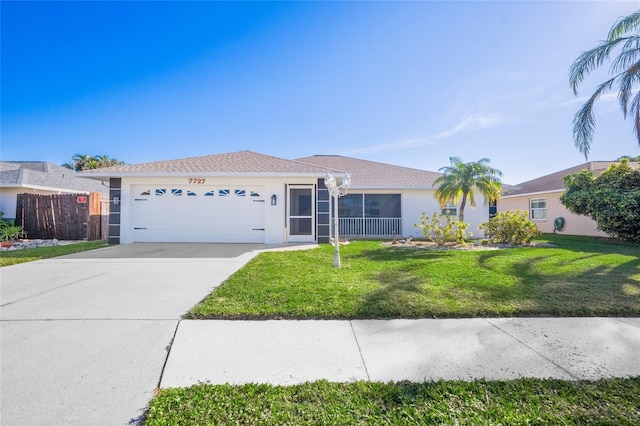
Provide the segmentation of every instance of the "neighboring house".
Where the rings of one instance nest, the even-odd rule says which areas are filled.
[[[560,196],[566,191],[563,182],[563,176],[579,173],[583,170],[588,170],[600,174],[608,167],[617,162],[593,161],[564,170],[544,176],[516,185],[510,186],[503,191],[502,197],[498,202],[498,211],[514,210],[518,209],[528,211],[530,219],[537,224],[541,231],[547,233],[554,232],[554,220],[559,217],[563,218],[565,223],[561,233],[571,235],[608,236],[602,231],[598,230],[596,222],[588,217],[571,213],[560,203]],[[638,163],[629,163],[634,167],[638,168]]]
[[[108,195],[109,187],[99,181],[80,176],[74,171],[51,163],[38,161],[18,161],[8,162],[2,161],[0,165],[0,209],[4,214],[4,219],[15,220],[17,195],[25,193],[49,195],[51,194],[99,192]]]
[[[84,176],[110,180],[110,243],[153,242],[248,242],[272,244],[288,242],[328,242],[330,233],[331,214],[329,193],[324,184],[325,175],[330,172],[340,181],[346,172],[350,172],[352,183],[349,192],[340,202],[340,227],[344,236],[382,237],[421,236],[413,225],[423,211],[430,213],[441,210],[434,198],[433,181],[441,174],[338,156],[317,156],[289,160],[247,151],[230,153],[133,165],[125,165],[82,172]],[[488,206],[469,209],[466,217],[475,235],[481,235],[476,226],[488,219]]]

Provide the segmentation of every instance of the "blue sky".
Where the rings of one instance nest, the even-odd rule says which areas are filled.
[[[582,163],[584,158],[573,145],[571,120],[582,102],[605,77],[606,68],[584,81],[577,99],[568,85],[568,68],[580,52],[596,46],[617,19],[638,9],[639,2],[167,2],[1,2],[1,160],[42,160],[62,164],[75,153],[109,155],[129,164],[245,150],[289,158],[320,154],[337,154],[434,171],[449,164],[449,156],[460,156],[465,162],[489,157],[493,166],[505,172],[504,181],[514,184]],[[640,155],[630,119],[624,120],[615,96],[604,97],[597,107],[597,126],[590,160],[613,160],[622,155]]]

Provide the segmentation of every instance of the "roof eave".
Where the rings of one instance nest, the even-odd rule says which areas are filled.
[[[530,192],[525,192],[514,194],[502,195],[501,198],[510,198],[522,196],[547,194],[558,192],[563,192],[567,189],[565,188],[561,188],[559,189],[555,189],[542,191]]]
[[[0,188],[20,188],[32,190],[50,191],[54,192],[73,193],[81,193],[100,192],[98,191],[85,190],[77,189],[63,188],[29,184],[0,184]],[[109,188],[105,188],[105,190]]]
[[[435,190],[435,188],[431,186],[378,186],[380,185],[374,186],[369,186],[353,185],[348,189],[353,190],[357,189],[362,190]]]
[[[92,178],[139,178],[162,177],[251,177],[313,177],[320,178],[325,176],[326,172],[239,172],[107,172],[96,172],[84,174],[83,172],[78,173],[83,177]]]

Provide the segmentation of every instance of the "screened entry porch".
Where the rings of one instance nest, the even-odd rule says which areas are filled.
[[[339,235],[347,237],[393,237],[402,235],[401,200],[401,194],[361,194],[353,193],[339,198],[338,209]]]

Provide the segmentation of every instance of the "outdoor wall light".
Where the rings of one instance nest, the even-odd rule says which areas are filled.
[[[275,206],[277,203],[277,198],[276,194],[273,194],[271,197],[271,205]]]

